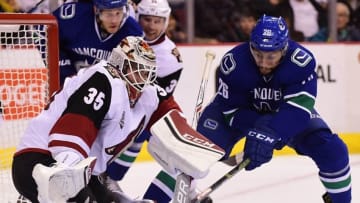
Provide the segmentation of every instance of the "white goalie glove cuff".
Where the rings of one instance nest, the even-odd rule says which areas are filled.
[[[187,123],[184,117],[181,116],[179,111],[173,109],[160,119],[152,126],[150,130],[152,134],[149,141],[148,147],[148,151],[161,166],[167,171],[172,174],[182,172],[195,178],[201,178],[207,175],[210,167],[220,159],[225,154],[224,150],[190,127]]]
[[[71,151],[63,151],[65,152],[61,152],[55,155],[53,155],[55,160],[59,163],[61,163],[68,166],[73,166],[75,165],[83,159],[84,159],[82,155],[81,157],[78,153]]]
[[[39,197],[38,198],[40,202],[54,203],[61,202],[66,202],[68,199],[73,197],[82,189],[88,184],[90,179],[92,170],[95,166],[96,158],[94,157],[88,157],[77,164],[71,167],[61,163],[58,163],[51,167],[44,166],[43,164],[36,164],[32,172],[32,175],[36,183]]]

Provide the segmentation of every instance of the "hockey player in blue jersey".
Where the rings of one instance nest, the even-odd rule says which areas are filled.
[[[314,108],[317,92],[316,60],[311,52],[299,44],[289,39],[287,27],[283,18],[272,17],[264,15],[257,23],[252,32],[250,42],[240,44],[229,51],[222,58],[217,78],[218,85],[216,96],[208,106],[204,109],[198,122],[198,131],[227,151],[226,159],[234,145],[241,139],[245,137],[244,158],[250,158],[251,162],[245,169],[252,170],[268,162],[272,159],[274,149],[279,150],[286,145],[294,149],[298,154],[307,156],[314,161],[319,171],[318,175],[326,191],[324,198],[325,202],[340,203],[351,203],[351,178],[347,146],[329,127]]]
[[[129,8],[126,0],[93,0],[93,2],[87,1],[65,3],[52,13],[57,19],[59,26],[59,35],[60,57],[59,65],[60,67],[60,83],[62,84],[66,77],[74,75],[81,68],[89,66],[98,62],[102,59],[107,59],[113,49],[121,40],[127,36],[143,36],[142,29],[135,19],[129,16]]]

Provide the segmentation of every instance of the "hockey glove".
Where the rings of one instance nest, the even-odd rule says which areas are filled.
[[[85,159],[72,166],[68,166],[67,164],[57,162],[52,166],[49,167],[39,163],[35,165],[35,166],[32,172],[32,175],[37,185],[37,189],[39,194],[39,199],[45,202],[64,202],[68,199],[73,197],[82,189],[88,184],[91,176],[92,170],[95,166],[96,158],[94,157],[89,157]]]
[[[269,162],[272,159],[273,153],[274,148],[277,148],[277,144],[281,141],[280,140],[270,129],[260,129],[262,130],[256,129],[251,129],[247,132],[244,150],[244,159],[249,158],[250,158],[250,163],[244,168],[247,170],[252,170],[260,166],[265,163]]]

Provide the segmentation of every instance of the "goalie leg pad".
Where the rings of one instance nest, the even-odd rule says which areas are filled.
[[[33,170],[32,175],[36,183],[38,188],[39,198],[40,201],[49,202],[66,202],[69,198],[73,197],[82,189],[88,184],[91,176],[91,172],[95,164],[96,158],[94,157],[90,157],[83,160],[74,166],[72,167],[61,165],[55,165],[51,167],[44,166],[43,164],[36,164]]]
[[[181,171],[182,172],[194,178],[202,178],[207,175],[210,167],[223,157],[225,153],[224,150],[208,139],[204,136],[193,129],[188,125],[185,119],[178,110],[171,110],[154,124],[150,129],[152,135],[150,138],[148,146],[148,151],[161,166],[171,174],[175,174]]]

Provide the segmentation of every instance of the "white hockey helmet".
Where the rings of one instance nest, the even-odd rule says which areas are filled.
[[[166,31],[169,21],[171,10],[171,9],[167,0],[142,0],[138,3],[137,7],[136,20],[139,21],[139,17],[142,15],[149,15],[153,16],[164,17],[165,19],[165,23],[164,28],[162,33]]]
[[[121,76],[126,82],[137,90],[137,91],[142,92],[145,86],[152,84],[156,78],[156,68],[155,54],[152,48],[141,37],[129,36],[121,41],[118,46],[114,48],[108,60],[109,64],[117,68]]]

